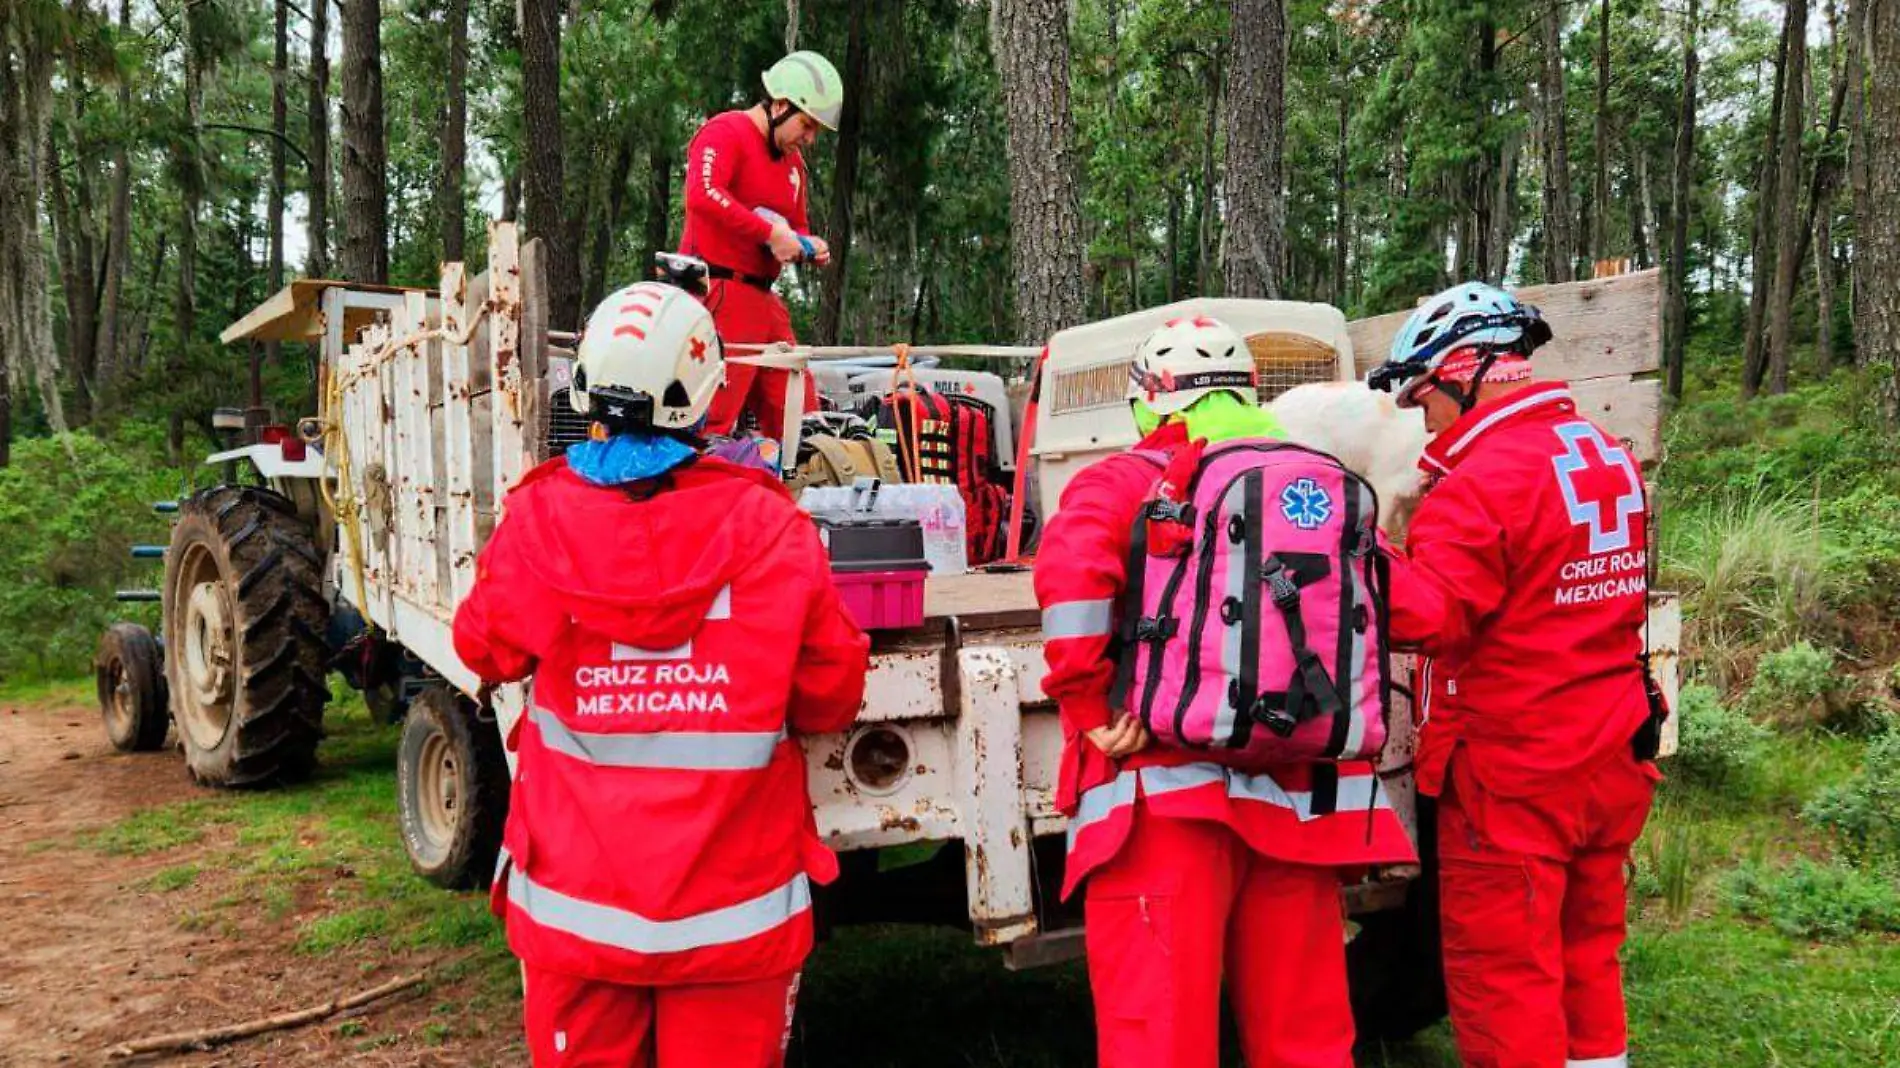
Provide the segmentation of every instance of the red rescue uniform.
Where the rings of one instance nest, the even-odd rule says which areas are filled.
[[[809,235],[807,173],[801,153],[795,150],[774,157],[766,136],[745,110],[732,110],[713,117],[697,133],[689,146],[685,179],[685,224],[679,249],[737,277],[710,280],[706,301],[721,339],[728,343],[796,342],[788,310],[771,288],[782,268],[767,246],[774,224],[753,211],[759,207],[777,213],[798,234]],[[762,434],[775,439],[782,437],[787,372],[728,363],[725,382],[709,410],[706,430],[712,434],[728,434],[747,409],[756,414]],[[817,411],[818,397],[812,379],[806,377],[805,412]]]
[[[558,458],[531,471],[507,497],[505,517],[480,556],[476,583],[455,617],[454,640],[461,659],[489,683],[534,676],[530,707],[509,741],[519,755],[492,902],[526,971],[526,1021],[536,1065],[643,1065],[656,1048],[660,1068],[779,1065],[798,972],[812,945],[811,885],[836,878],[837,860],[817,837],[798,734],[840,731],[853,720],[862,698],[869,643],[840,604],[816,530],[771,477],[704,457],[667,475],[659,492],[643,497],[586,482]]]
[[[1647,603],[1647,507],[1640,465],[1615,439],[1581,415],[1563,383],[1530,386],[1478,405],[1430,443],[1420,464],[1434,481],[1411,520],[1406,554],[1393,560],[1392,639],[1423,653],[1418,788],[1437,797],[1447,991],[1461,1055],[1470,1068],[1620,1068],[1627,1063],[1627,1036],[1618,952],[1625,935],[1624,866],[1647,817],[1658,773],[1633,755],[1631,739],[1649,715],[1641,664]]]
[[[1414,850],[1369,762],[1245,771],[1214,764],[1200,754],[1155,745],[1119,762],[1108,759],[1084,735],[1120,715],[1108,702],[1114,670],[1108,651],[1125,579],[1133,522],[1157,477],[1151,461],[1120,454],[1081,471],[1067,487],[1042,539],[1034,574],[1049,668],[1043,690],[1057,701],[1065,740],[1056,802],[1071,822],[1064,897],[1086,882],[1086,936],[1102,1066],[1215,1068],[1219,1061],[1220,984],[1226,975],[1249,1064],[1301,1068],[1350,1068],[1354,1030],[1346,984],[1340,869],[1416,859]],[[1136,448],[1171,453],[1187,443],[1179,422],[1163,425]]]

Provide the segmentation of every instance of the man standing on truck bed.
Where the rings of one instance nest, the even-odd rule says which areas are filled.
[[[801,154],[823,129],[836,130],[843,108],[843,86],[836,69],[817,52],[792,52],[762,74],[766,99],[748,109],[723,112],[704,123],[689,146],[684,184],[686,219],[679,252],[700,258],[709,265],[708,305],[721,338],[734,343],[796,342],[787,308],[772,289],[783,264],[809,261],[822,266],[831,260],[827,243],[809,233],[807,171]],[[757,416],[760,433],[775,440],[782,437],[787,371],[732,364],[708,414],[707,432],[716,435],[729,434],[747,411]],[[812,378],[806,377],[805,412],[817,411],[818,399]]]
[[[1196,316],[1170,320],[1141,343],[1134,361],[1129,401],[1144,439],[1130,452],[1106,458],[1075,475],[1042,537],[1034,574],[1049,670],[1043,690],[1057,702],[1065,740],[1056,803],[1071,820],[1064,897],[1085,883],[1086,944],[1102,1068],[1217,1068],[1220,1056],[1220,1000],[1224,973],[1247,1062],[1254,1068],[1350,1068],[1355,1029],[1348,996],[1340,869],[1415,860],[1414,851],[1367,761],[1240,768],[1204,749],[1155,744],[1144,721],[1119,704],[1111,645],[1130,608],[1123,599],[1140,564],[1129,559],[1138,515],[1154,516],[1150,494],[1187,484],[1203,446],[1236,439],[1280,437],[1278,422],[1258,406],[1254,360],[1244,340],[1220,321]]]
[[[1421,304],[1395,337],[1389,360],[1367,378],[1376,389],[1400,386],[1399,404],[1423,408],[1432,438],[1420,463],[1432,483],[1412,518],[1405,555],[1393,559],[1392,637],[1426,654],[1417,688],[1423,727],[1416,765],[1420,793],[1436,796],[1444,949],[1450,1009],[1462,1060],[1469,1068],[1627,1068],[1627,1034],[1618,952],[1625,936],[1625,865],[1646,819],[1658,775],[1652,762],[1665,709],[1645,660],[1647,513],[1641,470],[1626,448],[1582,415],[1562,382],[1532,383],[1530,353],[1552,335],[1539,313],[1496,288],[1471,282]]]
[[[783,1063],[801,965],[812,946],[811,883],[834,879],[838,861],[817,837],[798,734],[841,731],[854,719],[863,695],[869,642],[842,608],[817,531],[774,477],[702,455],[698,434],[724,365],[709,312],[683,290],[648,281],[613,293],[591,316],[579,347],[573,406],[592,420],[591,438],[529,472],[507,497],[505,517],[478,559],[476,583],[454,618],[455,651],[488,685],[534,675],[531,705],[507,742],[520,753],[492,900],[525,971],[525,1027],[534,1065],[772,1068]]]

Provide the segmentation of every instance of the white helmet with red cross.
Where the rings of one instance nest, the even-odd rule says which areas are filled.
[[[657,282],[640,282],[610,295],[591,314],[582,335],[570,398],[575,412],[590,416],[612,432],[656,430],[690,432],[699,425],[724,379],[723,351],[709,311],[686,290]]]
[[[1130,370],[1128,400],[1141,402],[1159,416],[1181,411],[1206,395],[1223,390],[1232,391],[1252,405],[1258,402],[1256,366],[1246,342],[1233,328],[1209,316],[1197,315],[1169,319],[1138,346]]]

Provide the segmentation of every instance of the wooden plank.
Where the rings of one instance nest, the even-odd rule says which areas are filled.
[[[995,617],[1035,615],[1039,620],[1039,609],[1033,588],[1031,571],[996,573],[978,572],[930,577],[926,582],[926,615],[931,618],[985,619]]]
[[[435,461],[430,413],[432,369],[439,342],[429,339],[405,354],[404,362],[410,369],[408,386],[398,396],[398,404],[407,414],[411,452],[404,465],[409,481],[405,509],[410,537],[405,565],[408,581],[421,604],[438,607],[442,602],[438,580],[439,534],[437,525]],[[408,314],[421,330],[438,326],[438,316],[430,306],[435,303],[426,293],[413,293],[408,298]]]
[[[490,354],[493,386],[491,391],[493,460],[492,477],[499,522],[500,502],[533,461],[528,457],[523,396],[526,388],[520,354],[520,252],[515,224],[498,221],[490,225]]]
[[[1579,381],[1592,378],[1621,377],[1653,371],[1660,367],[1660,270],[1653,269],[1605,279],[1529,287],[1512,291],[1518,298],[1539,308],[1557,336],[1534,355],[1537,378]],[[1348,323],[1359,376],[1386,360],[1393,338],[1411,311],[1401,311]]]
[[[521,308],[518,362],[524,387],[521,397],[524,443],[533,464],[545,458],[548,422],[546,377],[549,318],[548,259],[545,244],[537,237],[523,246],[521,258]]]
[[[1646,465],[1655,464],[1661,455],[1661,433],[1663,402],[1663,384],[1657,379],[1634,380],[1626,379],[1591,379],[1572,383],[1571,391],[1580,413],[1596,422],[1631,448],[1640,462]]]
[[[472,587],[477,547],[475,481],[476,462],[473,447],[471,400],[471,346],[459,342],[459,336],[476,309],[468,305],[464,264],[448,263],[442,271],[443,325],[452,338],[444,344],[442,385],[443,433],[446,485],[446,525],[450,604],[459,604]]]

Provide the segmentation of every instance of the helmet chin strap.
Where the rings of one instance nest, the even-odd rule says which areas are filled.
[[[766,105],[768,114],[767,142],[770,158],[775,161],[783,158],[784,153],[780,148],[776,135],[779,128],[793,117],[799,110],[787,101],[782,112],[775,114],[771,111],[775,101],[768,101]]]

